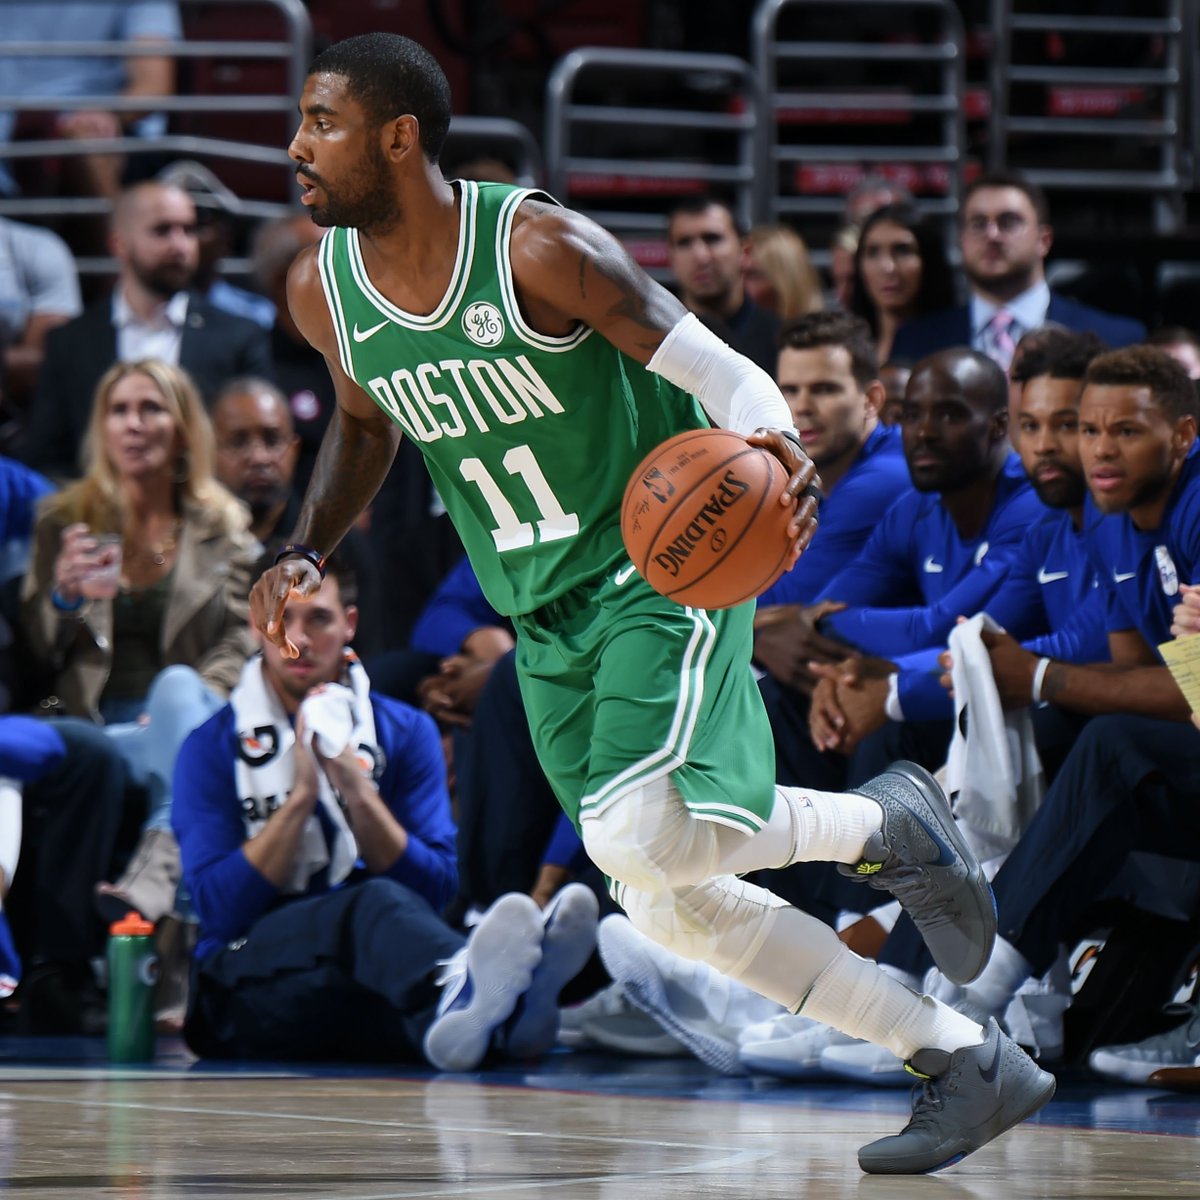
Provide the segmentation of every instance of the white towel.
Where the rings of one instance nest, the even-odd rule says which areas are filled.
[[[248,838],[255,836],[275,808],[285,802],[294,782],[296,742],[293,726],[276,693],[263,679],[261,655],[248,660],[230,697],[239,743],[236,778]],[[380,764],[367,675],[352,652],[347,652],[344,677],[349,685],[327,684],[313,691],[299,706],[306,723],[306,745],[298,752],[312,754],[313,740],[324,757],[335,757],[350,744],[362,750],[364,761]],[[306,823],[292,873],[283,890],[290,894],[304,893],[314,873],[327,867],[331,886],[346,879],[358,859],[358,848],[341,803],[318,761],[318,804],[334,831],[330,839],[315,812]]]
[[[981,638],[982,630],[1002,631],[985,612],[953,628],[948,643],[953,661],[952,678],[955,695],[955,729],[946,766],[946,789],[954,804],[955,814],[981,860],[1009,853],[1041,803],[1045,788],[1044,774],[1034,741],[1029,708],[1005,714],[1002,708],[991,669],[991,660]]]

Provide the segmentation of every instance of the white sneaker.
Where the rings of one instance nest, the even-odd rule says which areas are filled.
[[[1123,1082],[1138,1085],[1149,1085],[1151,1076],[1159,1070],[1200,1067],[1200,1011],[1194,1006],[1184,1006],[1182,1011],[1186,1018],[1176,1027],[1164,1033],[1150,1036],[1137,1043],[1112,1045],[1092,1050],[1088,1060],[1089,1066],[1100,1075]]]
[[[745,1074],[738,1056],[737,1037],[753,1005],[742,993],[753,994],[705,964],[687,960],[664,949],[637,931],[627,917],[612,915],[600,923],[598,938],[600,955],[611,976],[622,983],[626,996],[695,1054],[703,1063],[724,1074]],[[778,1011],[778,1006],[768,1001],[769,1011]],[[740,1020],[736,1023],[729,1020],[731,1014]]]
[[[425,1058],[441,1071],[473,1071],[484,1059],[496,1029],[511,1015],[521,995],[529,989],[535,969],[542,959],[543,913],[530,897],[515,892],[501,897],[487,910],[463,947],[446,963],[438,982],[444,986],[437,1013],[424,1038]]]
[[[905,1069],[903,1061],[885,1048],[863,1041],[853,1041],[847,1044],[829,1045],[820,1054],[820,1068],[827,1074],[854,1081],[879,1086],[897,1086],[910,1087],[915,1081],[913,1076]]]
[[[689,1054],[687,1048],[667,1031],[651,1016],[635,1007],[625,994],[623,986],[617,981],[582,1003],[561,1011],[559,1043],[577,1050],[600,1049],[637,1057],[680,1057]]]
[[[855,1041],[851,1036],[803,1015],[785,1013],[743,1029],[738,1038],[739,1060],[748,1071],[786,1078],[826,1078],[826,1074],[821,1065],[821,1053],[828,1046],[849,1044]]]
[[[599,904],[592,890],[579,883],[572,883],[559,890],[543,912],[542,959],[534,971],[529,989],[521,996],[501,1038],[501,1045],[508,1056],[515,1058],[539,1057],[553,1047],[558,1038],[560,1017],[558,997],[562,989],[583,968],[595,947]]]

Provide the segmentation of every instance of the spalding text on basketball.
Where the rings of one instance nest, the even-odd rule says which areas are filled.
[[[750,488],[750,484],[737,478],[731,468],[725,474],[719,487],[704,501],[699,510],[680,535],[671,542],[666,550],[654,555],[654,562],[673,577],[678,575],[680,567],[692,553],[717,528],[722,516],[741,500]],[[722,529],[722,544],[725,538]]]

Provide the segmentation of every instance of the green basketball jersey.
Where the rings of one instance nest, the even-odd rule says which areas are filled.
[[[357,230],[334,228],[325,235],[319,250],[321,279],[335,327],[342,367],[422,451],[435,484],[459,532],[488,601],[503,615],[527,614],[602,572],[624,555],[619,529],[619,508],[626,484],[639,461],[666,437],[707,424],[696,400],[628,357],[588,326],[563,337],[548,337],[530,328],[520,313],[509,262],[509,242],[515,212],[525,197],[546,195],[505,185],[459,182],[461,216],[457,257],[446,294],[431,315],[415,315],[401,310],[374,287],[365,270]]]

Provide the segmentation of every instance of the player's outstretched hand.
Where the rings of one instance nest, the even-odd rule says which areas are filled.
[[[796,442],[777,429],[760,428],[746,438],[748,443],[770,451],[782,462],[789,474],[789,480],[781,496],[781,504],[795,508],[788,535],[792,540],[792,550],[788,567],[789,571],[810,543],[817,529],[817,517],[820,498],[820,482],[815,465]]]
[[[296,557],[286,559],[265,571],[252,587],[249,600],[252,623],[268,641],[281,648],[285,658],[298,658],[298,650],[287,637],[283,619],[284,611],[289,598],[309,600],[320,590],[321,576],[316,567],[305,559]]]

